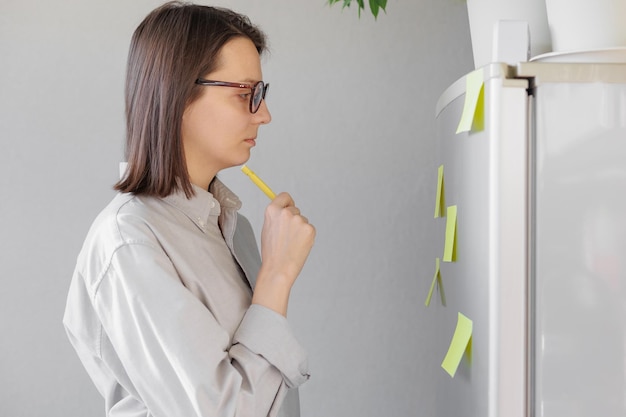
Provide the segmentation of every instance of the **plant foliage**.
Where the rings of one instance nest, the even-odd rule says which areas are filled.
[[[371,12],[375,19],[376,19],[381,9],[386,13],[386,8],[387,0],[368,0]],[[343,3],[342,9],[350,6],[353,0],[328,0],[328,4],[332,6],[334,4],[339,3]],[[361,15],[361,10],[365,9],[365,0],[354,0],[358,5],[358,10],[359,18]]]

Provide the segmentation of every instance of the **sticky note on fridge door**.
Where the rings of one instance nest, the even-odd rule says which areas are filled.
[[[484,87],[483,70],[480,68],[466,75],[466,88],[464,105],[460,121],[456,130],[456,134],[463,132],[484,130]]]
[[[440,165],[438,169],[438,175],[437,188],[434,218],[444,217],[445,215],[444,211],[445,203],[445,198],[444,175],[444,166]]]
[[[431,301],[435,286],[437,284],[441,298],[442,305],[446,306],[445,305],[445,296],[441,277],[440,268],[440,258],[436,258],[436,267],[434,276],[425,302],[425,306],[429,306]]]
[[[447,207],[446,214],[447,215],[446,224],[445,240],[444,249],[443,262],[451,262],[456,261],[457,253],[456,255],[457,241],[457,205]]]
[[[441,365],[444,370],[452,377],[454,377],[456,372],[465,352],[468,351],[468,357],[471,353],[471,341],[473,329],[473,322],[459,311],[457,319],[457,324],[447,353]]]

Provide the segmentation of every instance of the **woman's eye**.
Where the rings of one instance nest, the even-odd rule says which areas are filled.
[[[250,91],[249,93],[244,93],[238,95],[243,99],[248,99],[251,94]]]

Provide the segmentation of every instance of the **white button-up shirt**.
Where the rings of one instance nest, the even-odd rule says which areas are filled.
[[[107,417],[275,416],[299,416],[299,404],[296,388],[309,378],[306,353],[296,340],[283,316],[260,305],[251,305],[252,290],[260,264],[258,248],[249,222],[237,212],[242,203],[231,191],[216,179],[209,192],[194,186],[195,196],[188,200],[181,191],[164,198],[118,194],[93,223],[79,256],[69,292],[63,321],[70,340],[88,373],[104,398]]]

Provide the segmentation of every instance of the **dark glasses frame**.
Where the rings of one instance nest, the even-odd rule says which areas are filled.
[[[254,84],[219,81],[199,78],[195,82],[196,84],[204,86],[219,86],[239,88],[250,89],[251,91],[249,105],[249,111],[253,114],[259,110],[260,106],[266,95],[269,87],[269,83],[265,84],[262,80]]]

